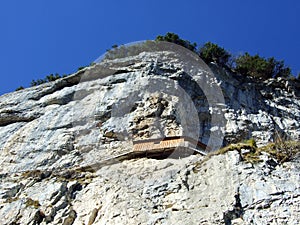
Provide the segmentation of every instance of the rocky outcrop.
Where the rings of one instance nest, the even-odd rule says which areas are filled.
[[[296,224],[299,217],[299,172],[298,160],[281,165],[277,163],[270,165],[268,156],[258,165],[247,164],[237,151],[215,156],[202,163],[203,157],[195,155],[179,159],[124,158],[120,156],[132,151],[132,140],[170,136],[189,136],[209,145],[210,149],[215,150],[224,145],[253,137],[260,146],[281,136],[299,140],[300,128],[300,104],[298,83],[279,79],[260,82],[245,78],[212,64],[210,68],[182,49],[175,52],[173,47],[162,51],[142,51],[115,59],[105,60],[68,77],[49,83],[0,96],[0,179],[0,224],[210,224],[274,224],[279,223]]]

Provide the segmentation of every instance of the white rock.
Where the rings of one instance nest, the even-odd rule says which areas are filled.
[[[146,158],[126,159],[116,157],[132,151],[132,139],[142,139],[167,136],[194,136],[214,148],[220,147],[224,137],[224,143],[236,142],[253,137],[259,146],[275,139],[277,130],[295,139],[300,137],[300,99],[295,97],[297,90],[290,86],[288,90],[275,88],[285,80],[274,80],[263,83],[256,83],[248,79],[244,79],[214,66],[215,77],[208,76],[207,68],[187,68],[172,52],[156,53],[145,52],[139,55],[105,62],[68,77],[36,87],[0,96],[0,180],[0,224],[86,224],[90,221],[96,224],[225,224],[227,220],[232,224],[299,224],[300,212],[299,167],[296,161],[272,168],[267,163],[269,156],[265,156],[263,163],[251,166],[243,161],[238,151],[231,151],[223,155],[214,156],[201,164],[203,156],[191,156],[180,159],[167,158],[159,160]],[[207,102],[215,93],[212,88],[217,86],[223,90],[225,102],[221,102],[222,96],[214,102]],[[103,159],[115,159],[114,164],[101,164]],[[205,84],[202,91],[195,83],[196,78]],[[185,73],[197,70],[193,79]],[[218,115],[212,122],[212,115]]]

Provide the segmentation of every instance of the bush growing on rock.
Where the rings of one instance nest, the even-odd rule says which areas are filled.
[[[290,68],[285,66],[283,61],[278,61],[273,57],[266,59],[262,57],[261,57],[257,54],[253,56],[246,52],[246,53],[238,57],[235,62],[236,66],[235,71],[243,75],[249,76],[260,79],[264,79],[282,77],[289,77],[291,74],[291,70]]]
[[[243,75],[253,77],[253,78],[265,80],[265,79],[281,77],[287,78],[291,77],[291,69],[285,65],[283,60],[278,61],[274,57],[266,58],[262,57],[257,54],[253,56],[246,52],[246,53],[234,59],[228,51],[218,45],[211,42],[207,42],[199,49],[198,53],[201,58],[207,63],[214,62],[221,66],[226,67]],[[196,48],[197,44],[195,43],[193,44],[189,41],[181,39],[178,35],[174,33],[169,32],[163,36],[160,35],[156,37],[156,41],[166,41],[174,43],[182,46],[192,51],[196,52],[198,50]]]
[[[225,49],[211,42],[207,42],[200,48],[199,52],[199,56],[207,63],[214,62],[218,64],[223,66],[227,64],[229,59],[231,56]]]
[[[45,81],[48,82],[54,81],[62,77],[57,73],[55,75],[51,74],[47,76],[46,75]]]
[[[257,147],[254,139],[250,139],[243,142],[238,143],[229,145],[207,155],[207,156],[204,162],[211,157],[215,155],[225,154],[226,152],[235,150],[239,152],[242,156],[243,160],[254,164],[262,161],[261,157],[262,153],[266,153],[278,161],[278,163],[282,163],[290,161],[294,159],[300,152],[300,141],[291,141],[277,140],[273,143],[269,143],[267,146]],[[242,150],[248,150],[248,152],[242,153]]]
[[[16,89],[15,91],[23,90],[24,88],[25,87],[21,86],[17,88]]]
[[[38,79],[36,80],[32,80],[30,84],[31,87],[43,84],[44,83],[46,83],[46,80],[42,79]]]
[[[197,45],[198,44],[194,43],[193,44],[189,41],[181,39],[178,35],[174,33],[168,32],[166,35],[162,36],[160,35],[156,37],[156,41],[165,41],[174,43],[182,46],[192,51],[196,51],[196,47]]]
[[[62,77],[57,73],[55,75],[51,74],[46,76],[46,78],[42,79],[32,80],[30,85],[32,86],[36,86],[41,84],[54,81]]]
[[[198,56],[202,58],[204,62],[209,63],[213,62],[222,67],[246,76],[249,76],[259,80],[263,80],[280,77],[288,78],[292,81],[296,82],[300,80],[300,74],[292,76],[291,73],[291,69],[285,65],[283,60],[279,61],[273,57],[269,58],[265,58],[258,55],[251,55],[247,52],[244,54],[234,58],[228,51],[214,43],[210,42],[205,43],[200,49],[197,49],[197,44],[180,38],[176,33],[168,32],[164,35],[158,35],[155,40],[158,41],[167,41],[184,47],[198,54]],[[104,58],[104,60],[109,60],[134,54],[140,52],[140,46],[135,45],[127,46],[123,45],[119,46],[115,44],[107,53]],[[57,72],[55,75],[51,74],[42,79],[32,80],[30,86],[35,86],[62,78]],[[149,51],[153,50],[153,42],[142,43],[144,49],[149,49]],[[80,66],[77,71],[81,71],[88,66]],[[21,87],[15,90],[21,90],[24,87]],[[90,66],[95,65],[92,62]]]

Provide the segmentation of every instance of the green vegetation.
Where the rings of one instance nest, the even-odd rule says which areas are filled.
[[[239,56],[236,60],[236,66],[235,70],[239,73],[249,76],[257,78],[264,79],[282,77],[287,77],[291,76],[291,69],[289,68],[284,65],[284,61],[278,61],[273,57],[266,59],[262,57],[261,57],[257,54],[253,56],[246,52],[244,55]]]
[[[82,67],[78,67],[77,71],[79,71],[84,69],[88,66],[80,66]]]
[[[16,89],[15,91],[23,90],[24,88],[25,87],[21,86],[17,88]]]
[[[181,39],[177,34],[172,33],[168,33],[163,36],[160,35],[156,37],[156,41],[166,41],[174,43],[182,46],[194,52],[208,64],[211,63],[215,63],[219,65],[227,68],[242,75],[252,77],[261,80],[265,80],[271,78],[276,78],[280,77],[287,78],[291,80],[295,80],[291,73],[291,69],[285,65],[283,60],[277,60],[273,57],[267,58],[262,57],[257,54],[252,56],[247,52],[237,57],[233,57],[228,51],[218,45],[211,42],[207,42],[197,50],[196,43],[193,44],[189,41]],[[298,80],[300,79],[298,74]]]
[[[121,46],[113,45],[111,49],[107,50],[107,52],[104,56],[102,60],[104,61],[107,60],[113,60],[118,58],[134,56],[139,54],[142,52],[152,52],[156,50],[160,50],[158,46],[152,41],[147,41],[143,42],[140,42],[132,44],[126,45],[119,45]]]
[[[293,160],[296,156],[296,155],[300,154],[300,141],[284,141],[281,139],[279,139],[274,142],[262,147],[257,147],[254,139],[250,139],[242,142],[241,143],[231,144],[227,146],[216,151],[212,152],[206,156],[203,160],[196,163],[193,169],[194,172],[197,173],[202,165],[203,165],[211,158],[218,155],[222,155],[230,151],[238,151],[241,156],[243,161],[254,164],[262,162],[261,156],[263,153],[267,153],[279,163],[281,164]]]
[[[50,82],[54,81],[58,79],[63,78],[69,76],[66,74],[62,75],[62,76],[57,73],[48,75],[43,79],[32,80],[30,84],[31,87],[39,85]],[[77,71],[83,70],[84,69],[88,67],[88,66],[81,66],[79,67],[78,67]],[[20,90],[25,88],[21,86],[15,91]],[[89,66],[92,66],[96,64],[93,61]]]
[[[3,202],[6,203],[11,203],[19,200],[19,196],[15,197],[9,197]]]
[[[277,141],[273,143],[270,143],[269,145],[259,148],[257,152],[259,152],[257,154],[264,152],[268,153],[275,158],[281,163],[286,162],[292,160],[295,156],[296,154],[300,153],[300,141]]]
[[[60,76],[57,72],[55,75],[51,74],[46,76],[46,78],[42,79],[32,80],[30,86],[33,87],[31,86],[36,86],[44,83],[51,82],[66,76],[67,75]]]
[[[30,198],[27,198],[25,203],[27,207],[30,207],[31,206],[37,209],[37,207],[38,209],[40,205],[39,201],[34,200]]]
[[[260,156],[263,152],[268,154],[274,158],[280,163],[283,163],[292,160],[296,154],[300,153],[300,141],[285,141],[279,140],[275,142],[259,148],[258,148],[253,138],[249,140],[235,144],[231,144],[223,148],[208,155],[206,160],[215,155],[225,154],[227,152],[236,150],[240,152],[244,161],[252,163],[256,163],[261,162]],[[242,154],[242,149],[249,151]]]
[[[255,152],[257,148],[256,145],[256,143],[254,139],[250,139],[239,143],[233,144],[231,144],[218,150],[218,151],[213,152],[208,155],[208,157],[215,155],[225,154],[227,152],[231,151],[236,150],[240,152],[241,152],[242,149],[246,149],[250,151],[251,152]]]
[[[165,41],[174,43],[182,46],[192,51],[196,51],[196,48],[197,44],[195,43],[192,44],[190,41],[184,40],[182,39],[176,34],[168,32],[165,36],[160,36],[160,35],[156,37],[156,41]]]
[[[194,52],[208,64],[213,63],[242,75],[252,77],[258,80],[265,80],[271,78],[275,78],[282,77],[296,82],[300,80],[300,72],[297,76],[293,76],[289,67],[285,65],[283,60],[277,60],[273,57],[265,58],[257,54],[255,55],[251,55],[247,52],[239,56],[233,56],[225,49],[212,42],[208,42],[204,44],[197,49],[197,43],[191,43],[190,41],[182,39],[175,33],[168,32],[164,35],[158,35],[155,40],[158,41],[167,41],[184,47]],[[114,44],[104,57],[104,59],[114,59],[120,57],[130,56],[140,51],[140,47],[138,43],[137,45],[126,46]],[[57,72],[55,75],[51,74],[42,79],[32,80],[30,87],[57,80],[68,75],[60,76]],[[157,47],[150,42],[142,43],[144,50],[151,51]],[[81,66],[77,71],[82,70],[88,66]],[[21,85],[16,91],[24,89]],[[92,62],[90,66],[95,65]]]
[[[207,63],[214,62],[222,66],[228,65],[227,64],[231,56],[225,49],[221,47],[216,44],[210,42],[206,42],[200,49],[199,52],[199,56]]]
[[[62,76],[57,73],[53,74],[48,75],[43,79],[32,80],[30,84],[31,87],[40,85],[46,83],[54,81],[58,79],[63,78],[69,76],[66,74],[62,75]],[[78,67],[77,71],[79,71],[84,69],[88,66],[80,66],[82,67]],[[24,89],[24,86],[23,88],[22,86],[17,89],[16,88],[16,92],[18,90]],[[91,63],[90,66],[94,65],[94,63]]]

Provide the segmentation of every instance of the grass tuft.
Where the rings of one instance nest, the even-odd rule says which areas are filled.
[[[296,156],[296,155],[300,154],[300,141],[284,141],[280,140],[273,143],[269,143],[268,145],[258,148],[256,144],[254,139],[250,139],[236,144],[231,144],[218,150],[214,152],[209,153],[202,161],[196,163],[195,167],[193,170],[194,172],[198,172],[200,167],[213,156],[220,155],[224,154],[230,151],[238,151],[244,161],[254,164],[262,162],[261,156],[263,152],[268,154],[282,164],[282,163],[293,160]]]

